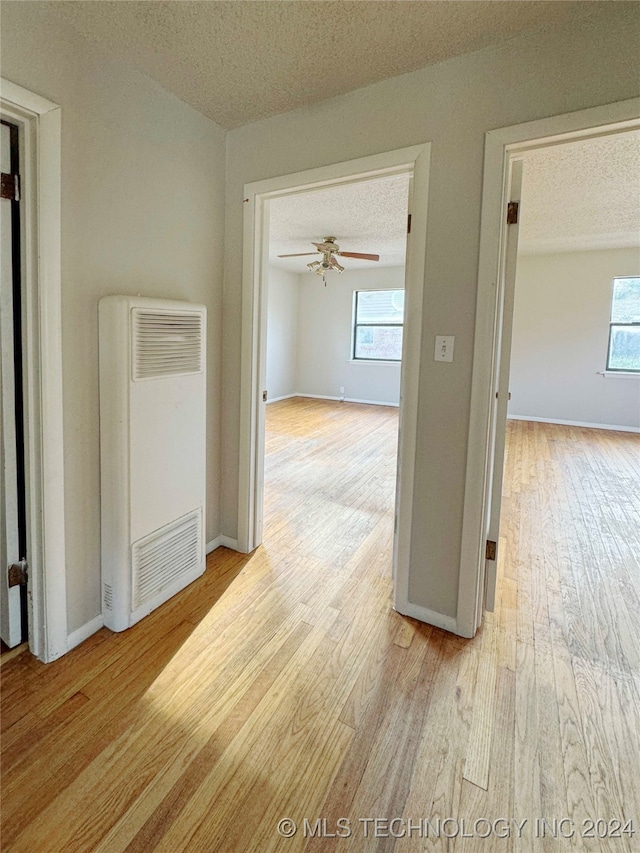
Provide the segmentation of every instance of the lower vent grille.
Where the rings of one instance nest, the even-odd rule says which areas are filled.
[[[146,603],[181,578],[197,570],[201,561],[201,511],[197,510],[133,544],[132,549],[133,586],[132,594],[134,610]]]

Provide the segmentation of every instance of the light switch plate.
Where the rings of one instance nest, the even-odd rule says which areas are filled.
[[[435,341],[434,361],[453,362],[454,344],[455,336],[436,336]]]

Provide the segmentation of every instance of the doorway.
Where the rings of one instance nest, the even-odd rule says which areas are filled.
[[[523,168],[509,366],[509,391],[499,547],[502,556],[496,594],[496,620],[501,623],[514,602],[519,616],[518,637],[551,632],[556,646],[596,667],[632,674],[637,667],[636,647],[640,638],[635,612],[640,586],[633,530],[640,508],[637,498],[638,433],[640,429],[640,287],[640,131],[626,130],[617,133],[567,142],[519,154]]]
[[[424,614],[415,613],[408,601],[408,576],[417,411],[417,390],[426,236],[426,213],[428,190],[429,144],[413,147],[253,184],[245,185],[245,262],[243,266],[243,329],[240,438],[241,442],[239,502],[239,549],[248,553],[262,541],[265,413],[267,294],[265,284],[265,271],[268,267],[269,229],[269,202],[280,197],[306,193],[322,187],[336,186],[401,174],[409,175],[413,181],[413,193],[410,205],[412,220],[411,234],[407,241],[407,257],[401,387],[400,393],[398,470],[394,550],[395,588],[395,607],[402,613],[425,619]]]
[[[46,663],[67,652],[71,644],[67,626],[64,514],[64,473],[62,385],[61,262],[61,111],[58,105],[3,78],[0,103],[2,120],[18,128],[18,146],[20,161],[20,266],[22,285],[20,297],[23,407],[24,415],[24,447],[25,539],[29,562],[27,577],[27,594],[29,650]]]
[[[0,143],[2,177],[1,222],[2,260],[0,282],[0,468],[0,564],[3,571],[0,588],[0,637],[4,648],[13,648],[27,640],[27,599],[26,578],[28,554],[27,547],[25,474],[25,440],[23,395],[22,250],[21,208],[20,199],[20,150],[19,127],[3,119],[0,123],[1,138]]]
[[[288,512],[300,533],[306,526],[315,541],[321,524],[324,560],[333,552],[338,562],[360,546],[383,515],[390,534],[393,528],[404,308],[405,270],[410,174],[406,172],[281,197],[269,201],[269,263],[264,284],[267,294],[265,456],[264,523],[266,544],[275,524]],[[393,559],[386,546],[389,577]]]
[[[512,167],[524,152],[556,145],[572,140],[602,137],[639,127],[640,99],[628,101],[491,132],[486,137],[485,170],[478,301],[472,394],[472,414],[469,433],[469,445],[487,449],[484,454],[470,455],[468,460],[460,586],[459,612],[464,611],[464,618],[479,626],[486,601],[490,603],[495,591],[495,551],[491,554],[488,543],[497,541],[503,456],[499,451],[505,435],[509,372],[509,339],[512,327],[512,314],[509,303],[513,296],[518,224],[511,219],[511,204],[520,201],[517,174]],[[516,240],[510,239],[509,230],[515,228]]]

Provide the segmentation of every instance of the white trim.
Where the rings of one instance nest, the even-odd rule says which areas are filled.
[[[267,404],[277,402],[299,396],[302,396],[295,392],[294,393],[288,394],[278,397],[274,398],[270,398],[267,400]]]
[[[48,663],[68,651],[66,592],[62,375],[61,272],[61,111],[59,106],[2,78],[0,84],[2,111],[7,117],[21,125],[28,148],[25,166],[29,171],[25,181],[26,240],[27,248],[25,275],[27,291],[33,298],[27,300],[27,352],[25,376],[27,405],[29,409],[27,461],[30,469],[28,488],[30,532],[32,538],[30,592],[30,646],[32,653]]]
[[[386,360],[364,359],[351,359],[346,362],[351,365],[369,365],[401,368],[401,360]]]
[[[232,550],[239,551],[238,545],[238,541],[224,535],[219,535],[214,539],[206,543],[205,550],[207,555],[220,547],[225,547]]]
[[[368,405],[383,406],[397,408],[399,408],[399,401],[398,403],[387,401],[378,401],[366,399],[353,398],[345,397],[338,397],[337,400],[344,402],[355,403]]]
[[[425,286],[427,231],[427,218],[431,146],[425,143],[415,155],[410,191],[409,209],[412,217],[412,227],[407,239],[405,278],[405,304],[401,380],[395,528],[393,560],[394,580],[394,606],[401,612],[409,608],[409,579],[413,525],[414,482],[416,461],[420,363],[423,326],[423,299]],[[436,625],[436,616],[425,610],[422,616],[431,623]]]
[[[365,399],[342,397],[344,396],[334,396],[322,395],[301,392],[290,396],[305,398],[343,402],[392,407],[399,408],[399,403],[384,401],[377,401]],[[271,403],[275,401],[267,401]]]
[[[461,557],[458,596],[457,622],[462,636],[474,635],[479,596],[483,595],[485,525],[489,494],[490,472],[488,468],[490,456],[491,414],[495,391],[493,384],[492,368],[496,346],[502,331],[499,320],[502,303],[500,258],[504,228],[505,197],[512,155],[525,150],[546,147],[575,139],[601,136],[640,126],[640,97],[630,100],[557,116],[488,132],[485,136],[485,150],[476,316],[471,401],[464,503]]]
[[[67,642],[68,647],[67,651],[71,650],[79,645],[102,628],[104,624],[102,613],[100,614],[87,623],[68,635]]]
[[[402,615],[408,616],[455,634],[459,633],[455,617],[448,616],[412,603],[406,602],[402,608],[394,606],[395,610]]]
[[[367,399],[349,398],[342,396],[332,396],[312,394],[304,392],[296,392],[294,393],[267,400],[267,404],[293,398],[305,398],[329,400],[333,401],[357,403],[381,406],[399,407],[399,403],[384,401],[376,401]]]
[[[266,310],[261,271],[265,253],[265,224],[268,220],[268,200],[332,185],[351,183],[389,174],[411,174],[412,190],[409,206],[412,217],[412,233],[408,236],[405,275],[406,299],[401,380],[396,525],[394,552],[395,603],[399,610],[406,608],[408,601],[414,474],[417,438],[418,389],[422,327],[422,307],[425,273],[427,204],[429,185],[430,142],[411,147],[247,184],[244,188],[244,210],[240,397],[241,403],[239,430],[240,442],[238,495],[238,541],[240,551],[248,552],[259,543],[261,524],[257,503],[260,478],[260,427],[264,414],[260,383],[264,368],[264,336]]]
[[[640,380],[640,372],[620,371],[608,371],[597,371],[596,373],[604,378],[613,378],[633,379]]]
[[[0,78],[0,96],[2,100],[35,115],[42,115],[60,109],[59,105],[4,78]]]
[[[640,433],[640,427],[584,422],[573,421],[569,420],[519,415],[512,415],[510,414],[506,417],[510,420],[529,421],[541,423],[546,423],[587,428],[638,433]]]

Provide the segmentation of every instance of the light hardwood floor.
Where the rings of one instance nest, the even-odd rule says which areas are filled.
[[[248,557],[221,548],[210,556],[204,577],[129,631],[115,635],[104,629],[64,658],[45,667],[24,651],[2,666],[3,850],[29,853],[150,851],[214,853],[285,851],[562,850],[640,850],[640,532],[638,436],[522,422],[510,422],[497,605],[474,640],[463,640],[392,612],[390,575],[397,416],[395,409],[295,399],[268,406],[265,545]],[[635,821],[635,837],[581,838],[595,819]],[[540,838],[535,819],[567,819],[557,831],[573,838]],[[351,837],[305,837],[305,817],[315,829],[346,834],[349,820]],[[276,825],[285,817],[299,824],[294,838],[281,838]],[[504,819],[521,825],[499,823],[486,840],[487,822]]]

